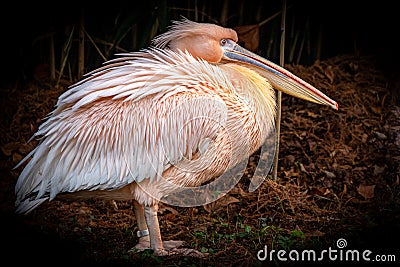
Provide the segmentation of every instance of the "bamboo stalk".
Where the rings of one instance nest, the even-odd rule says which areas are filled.
[[[64,71],[64,69],[66,65],[69,54],[72,44],[72,39],[74,32],[74,27],[72,27],[70,34],[67,41],[64,46],[62,51],[61,60],[61,65],[59,74],[58,79],[56,85],[57,88]]]
[[[296,31],[296,32],[293,43],[292,44],[289,54],[289,62],[292,62],[294,57],[295,50],[296,48],[299,35],[299,31]]]
[[[228,0],[224,0],[223,3],[223,5],[221,9],[220,23],[222,26],[226,26],[227,25],[228,17],[229,2]]]
[[[205,2],[203,2],[201,13],[201,22],[204,22],[205,20],[206,8],[207,6]]]
[[[159,27],[159,21],[158,17],[157,17],[154,22],[154,23],[151,28],[149,37],[148,42],[151,43],[151,41],[157,34]]]
[[[198,1],[196,0],[194,2],[195,17],[195,21],[198,22],[199,21],[198,10]]]
[[[278,164],[279,156],[279,152],[280,132],[281,110],[282,94],[279,90],[278,92],[277,99],[277,106],[276,127],[276,150],[274,160],[273,174],[273,178],[276,182],[277,178]],[[281,29],[281,33],[280,54],[280,65],[284,67],[284,59],[285,37],[285,31],[286,9],[286,0],[282,0],[282,10]]]
[[[73,83],[73,76],[71,68],[71,64],[68,64],[68,75],[70,84],[72,81]]]
[[[270,58],[271,57],[272,49],[274,44],[275,36],[275,32],[276,31],[272,30],[270,31],[270,35],[268,43],[267,52],[266,51],[267,58]]]
[[[244,23],[244,8],[245,10],[244,5],[245,7],[244,2],[246,1],[242,0],[241,0],[239,4],[239,18],[238,25],[243,25]]]
[[[291,39],[293,39],[295,35],[295,30],[296,20],[296,16],[294,15],[292,15],[291,18],[290,34],[289,37]]]
[[[262,12],[262,8],[264,4],[264,2],[262,1],[260,1],[259,5],[256,11],[255,17],[255,21],[260,21],[261,19]]]
[[[53,32],[50,36],[50,77],[52,82],[54,82],[56,78],[56,74],[55,57],[54,40],[54,34]]]
[[[303,37],[300,43],[300,46],[296,62],[296,64],[299,64],[300,62],[303,51],[304,46],[306,39],[307,35],[306,34],[308,30],[309,24],[309,17],[307,17],[305,28],[304,32]]]
[[[84,49],[85,39],[84,20],[84,15],[82,14],[80,18],[79,36],[78,43],[78,79],[80,79],[84,74]]]

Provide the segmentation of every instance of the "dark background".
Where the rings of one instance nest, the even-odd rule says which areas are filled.
[[[111,59],[115,53],[126,51],[135,51],[148,46],[152,36],[164,32],[172,19],[179,19],[181,15],[196,21],[195,9],[199,21],[217,23],[229,27],[257,24],[280,11],[282,7],[282,0],[250,1],[241,0],[227,1],[204,0],[180,1],[155,0],[135,1],[114,1],[86,3],[82,1],[55,1],[48,3],[32,1],[26,3],[15,1],[1,7],[1,15],[1,84],[19,84],[15,90],[22,88],[21,84],[49,76],[49,38],[53,34],[56,65],[56,70],[60,71],[62,50],[68,39],[71,29],[75,27],[72,44],[64,74],[71,82],[78,79],[77,66],[78,59],[77,44],[80,20],[83,16],[85,30],[93,39],[107,59]],[[324,60],[343,54],[366,55],[374,55],[380,68],[384,71],[393,94],[397,95],[399,91],[399,47],[398,34],[399,14],[394,1],[317,1],[287,0],[285,64],[294,64],[311,65],[317,60]],[[11,244],[5,252],[17,252],[15,257],[10,254],[10,258],[28,262],[35,258],[34,262],[40,261],[42,247],[46,250],[48,259],[56,259],[55,264],[61,264],[64,259],[68,263],[68,255],[78,254],[83,249],[75,243],[70,244],[64,240],[43,237],[41,232],[36,232],[25,225],[18,225],[13,220],[4,222],[2,229],[7,235],[8,229],[20,230],[19,235],[7,239]],[[281,16],[278,16],[260,27],[260,43],[256,52],[279,64]],[[394,219],[387,216],[379,219],[384,226],[387,220],[391,225],[380,231],[372,231],[363,235],[367,248],[374,248],[369,244],[373,244],[380,248],[399,247],[395,237],[398,233],[398,222],[391,223]],[[89,71],[101,65],[103,60],[86,37],[85,50],[85,72]],[[304,37],[306,47],[298,61],[300,39]],[[295,50],[293,60],[289,56],[291,47]],[[298,43],[294,44],[296,33],[299,37]],[[318,36],[322,38],[319,47]],[[320,47],[321,55],[316,53]],[[2,100],[2,104],[8,100]]]
[[[78,28],[81,15],[83,15],[86,32],[94,39],[113,43],[118,42],[118,46],[128,51],[134,51],[148,46],[151,35],[164,32],[172,19],[179,19],[181,15],[193,20],[197,17],[199,21],[211,22],[230,27],[257,24],[281,10],[283,2],[278,0],[260,1],[247,1],[243,0],[225,1],[200,0],[196,1],[149,0],[145,1],[115,1],[86,3],[81,1],[55,2],[43,4],[36,1],[22,3],[15,1],[2,8],[2,51],[3,81],[19,78],[30,79],[36,66],[48,62],[49,48],[49,36],[53,33],[55,44],[56,67],[60,66],[61,51],[67,40],[72,27]],[[325,59],[337,55],[350,53],[378,55],[383,68],[393,76],[397,76],[399,55],[397,38],[398,32],[398,17],[394,2],[390,1],[298,1],[288,0],[287,2],[285,63],[311,64],[317,59]],[[276,17],[260,27],[260,45],[257,52],[279,63],[279,49],[281,16]],[[86,44],[85,65],[86,70],[90,70],[98,66],[104,61],[96,52],[88,40]],[[75,72],[77,53],[73,44],[68,61],[70,69]],[[293,45],[296,32],[300,38],[295,46],[295,54],[293,62],[289,62],[288,52]],[[108,60],[119,49],[111,49],[98,43],[99,48],[105,53]],[[300,61],[296,61],[300,40],[305,35],[305,49],[301,56]],[[322,37],[320,56],[316,55],[319,33]],[[136,41],[132,41],[132,27],[136,27]],[[73,36],[75,43],[77,39],[77,29]],[[308,29],[304,28],[308,20]]]

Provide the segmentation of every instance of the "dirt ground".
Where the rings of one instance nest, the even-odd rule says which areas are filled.
[[[374,254],[393,255],[400,261],[400,244],[394,239],[400,235],[400,180],[400,107],[398,99],[399,86],[373,56],[342,55],[308,66],[286,66],[291,71],[317,87],[339,103],[338,111],[283,95],[278,181],[268,179],[253,193],[248,192],[249,180],[259,158],[257,153],[251,157],[245,174],[238,184],[228,195],[214,203],[196,208],[183,208],[161,205],[159,217],[162,235],[165,240],[178,239],[185,241],[185,246],[210,254],[204,259],[174,256],[158,258],[149,251],[138,253],[128,251],[137,243],[135,218],[130,202],[93,200],[82,202],[54,201],[44,204],[28,215],[22,216],[14,214],[14,185],[22,168],[12,169],[35,145],[35,141],[27,143],[48,112],[52,110],[59,94],[65,90],[69,82],[63,80],[63,86],[55,90],[44,75],[38,72],[34,81],[26,82],[18,81],[1,87],[1,109],[0,164],[1,172],[0,187],[2,259],[16,267],[24,264],[90,266],[268,266],[302,265],[298,262],[260,261],[257,257],[257,252],[266,246],[270,249],[297,250],[312,249],[318,251],[331,247],[337,249],[337,239],[344,238],[347,242],[347,248],[360,250],[370,249]],[[334,264],[339,262],[324,260],[324,264]],[[395,263],[385,262],[390,267]]]

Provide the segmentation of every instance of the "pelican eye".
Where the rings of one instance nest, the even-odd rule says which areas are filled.
[[[231,49],[233,49],[234,48],[236,44],[233,40],[229,39],[221,39],[220,42],[220,46],[226,49],[226,48]]]

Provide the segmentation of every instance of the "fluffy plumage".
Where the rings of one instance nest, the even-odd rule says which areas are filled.
[[[200,145],[203,139],[216,140],[222,128],[229,129],[231,136],[236,143],[242,143],[234,139],[248,139],[250,135],[258,141],[250,147],[252,152],[261,144],[268,131],[267,127],[272,127],[274,115],[274,94],[266,80],[249,69],[231,64],[218,66],[196,58],[187,52],[164,50],[154,48],[140,52],[125,54],[93,72],[60,96],[55,109],[41,126],[33,138],[40,138],[40,143],[24,160],[32,157],[21,174],[16,186],[18,212],[28,212],[47,199],[52,200],[60,193],[87,190],[113,190],[147,179],[149,184],[160,184],[160,175],[168,169],[180,169],[180,172],[168,170],[175,175],[173,183],[194,186],[216,176],[210,172],[182,174],[182,167],[175,167],[185,158],[191,158],[200,150],[207,151],[207,144]],[[159,192],[151,186],[147,186],[152,194],[139,197],[141,203],[150,205],[173,189],[165,189]],[[207,162],[207,167],[220,173],[226,169],[228,163],[222,164],[217,160],[213,163]],[[177,183],[177,176],[191,176]],[[241,159],[248,155],[248,151],[242,155],[235,155]],[[241,130],[243,126],[247,127],[247,132]],[[238,75],[244,79],[231,78]]]
[[[309,84],[273,63],[256,55],[237,45],[237,35],[233,30],[210,24],[197,23],[186,20],[174,22],[169,31],[155,38],[152,47],[139,52],[123,54],[90,73],[60,96],[55,107],[33,137],[39,139],[39,144],[19,165],[26,164],[15,186],[17,212],[28,213],[46,200],[51,200],[60,195],[75,197],[99,197],[120,200],[133,200],[139,236],[138,249],[151,248],[159,255],[165,255],[182,243],[162,240],[157,215],[158,203],[161,199],[185,188],[198,187],[218,177],[217,181],[229,182],[230,176],[224,175],[245,160],[262,145],[274,130],[275,100],[271,84],[277,89],[307,100],[337,108],[337,103]],[[198,198],[195,194],[189,194],[189,199]],[[206,204],[191,200],[190,204]],[[229,181],[220,179],[227,176]]]

